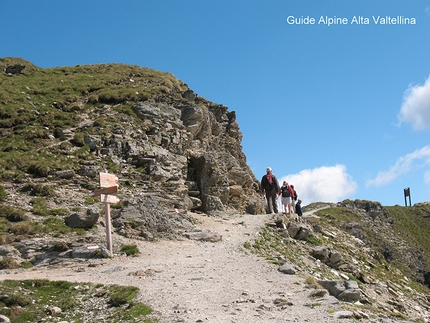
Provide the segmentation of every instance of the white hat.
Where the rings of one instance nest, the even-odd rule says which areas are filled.
[[[271,167],[268,167],[266,168],[266,172],[269,172],[267,173],[271,172],[272,172],[272,171]]]

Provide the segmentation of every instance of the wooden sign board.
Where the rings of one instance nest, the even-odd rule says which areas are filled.
[[[118,182],[118,178],[115,174],[103,173],[99,173],[100,183],[100,187],[103,188],[107,188],[115,186],[118,186],[119,180]]]
[[[101,194],[100,197],[101,202],[109,203],[113,204],[117,204],[120,201],[118,197],[113,195],[109,195]]]
[[[110,187],[99,189],[94,190],[91,195],[94,197],[97,197],[101,195],[102,194],[108,195],[110,194],[114,194],[118,192],[118,187],[116,186],[112,186],[114,187]]]

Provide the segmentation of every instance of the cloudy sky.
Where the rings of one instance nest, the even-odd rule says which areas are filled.
[[[404,204],[404,188],[410,187],[412,203],[430,201],[430,0],[291,0],[287,1],[227,0],[88,1],[70,0],[54,1],[0,0],[2,40],[0,57],[21,57],[40,67],[73,66],[77,64],[122,63],[143,66],[171,73],[189,85],[198,95],[236,111],[243,138],[243,149],[256,178],[261,179],[267,166],[271,166],[280,181],[287,180],[294,185],[304,205],[316,201],[336,202],[347,198],[379,201],[384,205]]]

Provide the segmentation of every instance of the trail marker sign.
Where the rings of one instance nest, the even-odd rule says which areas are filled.
[[[118,186],[119,180],[118,182],[118,178],[115,174],[103,173],[99,173],[100,183],[100,187],[103,188],[107,188],[111,187]]]
[[[109,195],[101,194],[100,197],[101,202],[103,202],[113,204],[111,203],[116,204],[120,201],[118,197],[113,195]]]
[[[115,174],[103,173],[99,173],[100,189],[95,190],[90,194],[94,197],[100,197],[101,201],[105,203],[105,214],[106,232],[107,248],[109,251],[111,256],[113,256],[111,229],[110,202],[115,204],[119,202],[119,198],[115,196],[109,194],[114,194],[118,192],[118,185],[119,181],[117,176]]]
[[[97,197],[103,194],[105,195],[110,194],[114,194],[118,192],[118,186],[114,186],[112,187],[108,187],[94,190],[91,195],[94,197]]]

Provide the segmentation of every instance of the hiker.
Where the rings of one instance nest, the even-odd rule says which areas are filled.
[[[292,189],[294,195],[292,196],[292,200],[291,204],[293,212],[295,212],[295,207],[298,196],[296,190],[294,189],[294,185],[291,184],[290,186]]]
[[[278,213],[277,198],[280,192],[279,184],[276,177],[272,172],[271,167],[266,167],[266,175],[263,176],[261,182],[261,190],[263,194],[266,198],[267,204],[267,212],[273,214]]]
[[[290,185],[285,181],[283,181],[283,185],[281,188],[282,204],[284,208],[284,212],[285,214],[289,214],[294,213],[292,206],[291,207],[292,200],[294,193]]]
[[[295,206],[295,211],[297,215],[297,220],[298,222],[302,222],[303,220],[303,216],[302,218],[303,214],[301,205],[302,201],[303,200],[298,199],[297,204]]]

